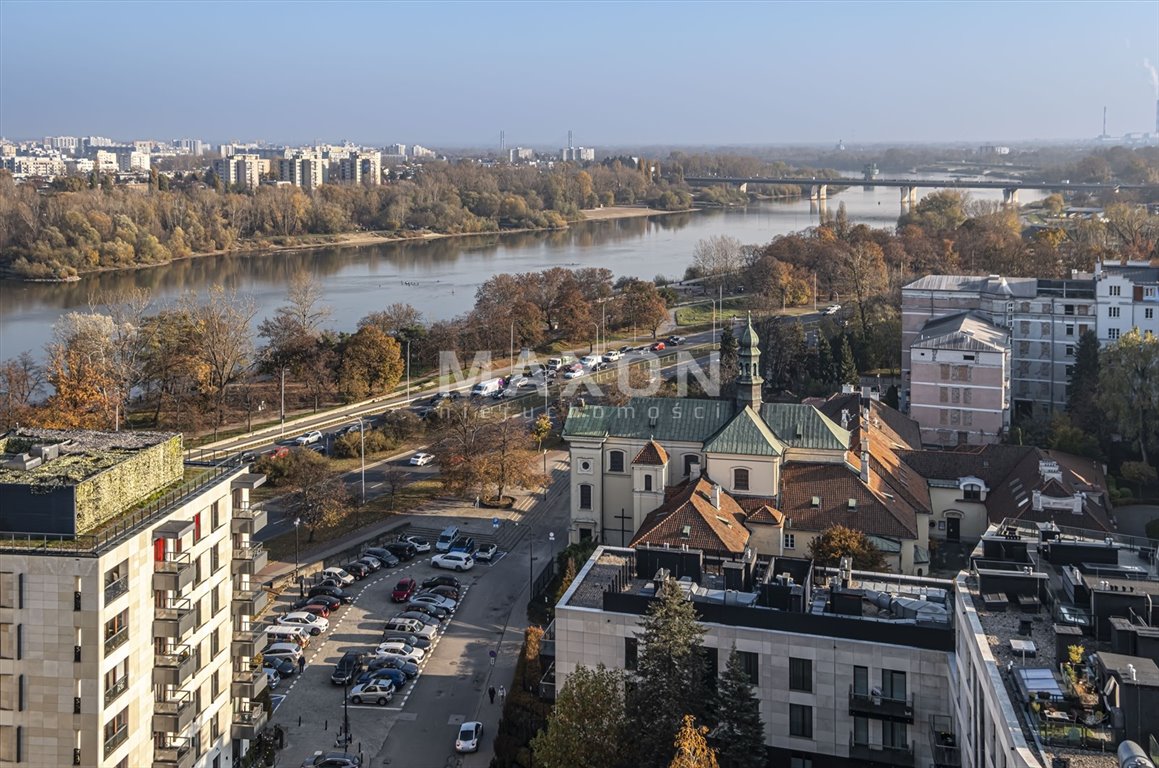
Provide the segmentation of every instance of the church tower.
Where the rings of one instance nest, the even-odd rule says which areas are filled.
[[[738,358],[739,366],[739,374],[736,381],[736,399],[738,408],[743,408],[747,405],[759,411],[761,404],[761,389],[763,380],[759,373],[760,365],[759,338],[753,327],[750,312],[748,316],[746,327],[739,340]]]

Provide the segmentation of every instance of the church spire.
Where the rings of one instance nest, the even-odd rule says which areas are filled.
[[[752,326],[751,311],[748,315],[746,327],[739,340],[738,358],[739,366],[739,372],[736,382],[736,399],[738,407],[742,408],[747,405],[759,410],[761,403],[761,387],[764,381],[760,375],[760,362],[759,337]]]

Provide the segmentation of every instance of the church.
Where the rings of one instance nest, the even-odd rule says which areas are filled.
[[[920,575],[929,572],[930,492],[921,476],[906,477],[896,458],[896,452],[919,447],[906,432],[909,420],[877,402],[854,396],[835,420],[812,404],[762,403],[759,340],[750,318],[739,340],[739,366],[735,399],[635,397],[622,406],[584,404],[571,407],[563,430],[571,461],[570,542],[593,540],[616,546],[649,545],[696,549],[723,559],[742,558],[746,554],[808,557],[811,541],[829,526],[840,524],[865,532],[894,572]],[[899,418],[881,418],[885,410]]]

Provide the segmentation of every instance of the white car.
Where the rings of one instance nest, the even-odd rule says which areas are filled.
[[[424,466],[430,463],[434,460],[434,455],[427,453],[420,452],[415,454],[410,458],[409,463],[412,466]]]
[[[621,359],[624,355],[618,350],[610,350],[603,355],[603,361],[609,363],[615,362]]]
[[[489,543],[481,546],[473,555],[476,560],[491,562],[494,557],[497,553],[497,545],[493,543]]]
[[[425,651],[400,641],[387,641],[377,645],[377,650],[390,652],[401,656],[412,657],[416,663],[425,657]]]
[[[277,618],[277,623],[281,625],[299,627],[307,629],[311,635],[318,635],[328,630],[329,626],[328,619],[321,617],[309,612],[301,611],[286,614]]]
[[[305,446],[320,442],[323,438],[321,431],[312,431],[294,438],[294,444],[300,446]]]
[[[833,315],[837,313],[842,308],[840,304],[835,304],[828,307],[824,312],[825,315]]]
[[[430,542],[416,535],[409,535],[401,538],[402,541],[412,544],[415,548],[417,552],[421,554],[430,552],[432,547]]]
[[[474,567],[474,561],[472,557],[462,552],[448,552],[433,556],[431,563],[433,567],[459,571],[464,571],[469,570]]]
[[[422,660],[414,654],[407,654],[398,649],[390,648],[378,648],[375,652],[376,658],[383,659],[390,658],[415,664],[419,664]]]
[[[412,597],[409,601],[410,604],[427,604],[439,607],[451,612],[455,611],[457,607],[457,603],[453,600],[434,593],[423,593]]]
[[[281,681],[281,676],[276,670],[266,667],[264,670],[267,680],[267,685],[269,689],[274,690],[277,688]]]
[[[593,354],[580,358],[580,364],[585,368],[591,368],[602,360],[601,356]]]
[[[302,647],[294,643],[288,643],[281,642],[268,645],[261,652],[263,659],[281,659],[290,661],[296,664],[303,654]]]
[[[372,702],[382,707],[393,699],[394,691],[393,683],[388,680],[377,680],[357,685],[350,689],[350,702],[359,706],[363,701]]]
[[[343,586],[346,586],[354,583],[355,577],[340,567],[332,567],[322,570],[322,579],[331,579],[339,583]]]
[[[462,723],[455,743],[455,750],[459,753],[469,753],[478,751],[483,729],[483,723],[476,721]]]
[[[581,369],[580,369],[568,370],[564,375],[564,379],[571,380],[584,376],[587,372]]]

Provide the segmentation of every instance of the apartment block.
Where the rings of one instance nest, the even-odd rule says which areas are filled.
[[[1159,268],[1150,266],[1150,262],[1130,262],[1123,264],[1096,264],[1095,279],[1098,313],[1098,334],[1100,342],[1104,344],[1113,342],[1133,328],[1137,328],[1144,334],[1159,335]]]
[[[278,160],[278,178],[309,191],[316,189],[324,183],[325,175],[324,170],[326,163],[318,155],[311,153],[298,153],[291,157]]]
[[[339,180],[343,183],[361,185],[376,185],[381,183],[381,165],[378,153],[371,153],[351,152],[348,156],[340,159],[338,163],[339,169]]]
[[[1,437],[0,490],[0,765],[111,768],[218,768],[237,764],[267,717],[264,673],[250,664],[263,639],[254,621],[267,597],[253,578],[266,561],[263,548],[250,537],[264,525],[264,514],[249,507],[249,493],[265,479],[241,466],[184,466],[179,434],[24,430]]]
[[[270,160],[259,157],[255,154],[236,154],[225,157],[214,159],[211,167],[215,174],[226,186],[239,185],[249,189],[253,189],[260,185],[262,173],[268,172]]]

